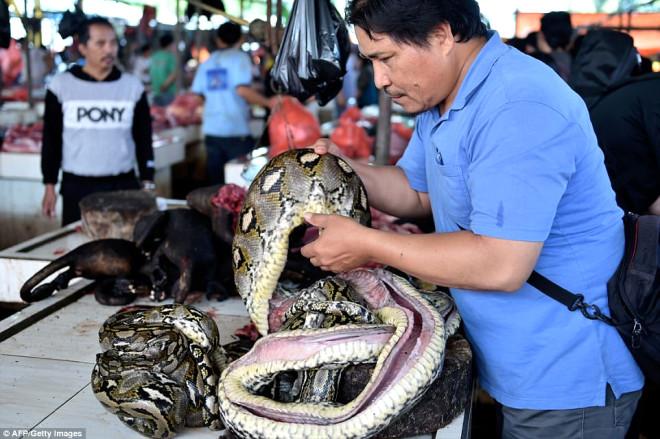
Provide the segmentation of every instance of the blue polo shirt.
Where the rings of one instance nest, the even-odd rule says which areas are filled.
[[[248,103],[236,93],[236,87],[243,85],[250,86],[252,77],[252,64],[248,55],[236,48],[230,48],[216,51],[203,63],[199,67],[195,75],[191,88],[192,92],[203,95],[205,99],[202,130],[204,134],[219,137],[236,137],[250,135],[249,121],[250,115],[250,109]]]
[[[498,34],[493,32],[471,66],[450,109],[441,115],[436,108],[418,116],[413,138],[399,163],[414,190],[429,193],[437,233],[459,231],[459,226],[480,235],[504,239],[544,243],[535,270],[608,312],[606,284],[622,257],[624,240],[621,218],[585,104],[548,66],[502,43]],[[567,409],[605,405],[606,383],[610,384],[616,396],[642,388],[644,378],[616,330],[601,322],[588,320],[526,284],[515,293],[452,289],[477,361],[481,386],[506,407],[530,409]]]

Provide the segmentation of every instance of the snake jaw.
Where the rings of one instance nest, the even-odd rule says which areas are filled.
[[[444,348],[447,335],[442,317],[416,290],[403,279],[381,270],[359,270],[341,275],[342,279],[354,284],[370,307],[376,303],[380,308],[374,311],[383,321],[385,325],[348,325],[336,328],[311,330],[297,330],[271,334],[259,340],[252,351],[232,364],[223,372],[218,389],[222,415],[225,422],[242,437],[271,437],[284,426],[295,427],[296,435],[288,437],[345,437],[356,438],[369,437],[391,422],[393,418],[413,405],[421,397],[428,386],[440,373],[444,358]],[[252,394],[255,389],[267,382],[278,372],[288,370],[311,369],[327,364],[373,361],[377,356],[378,360],[368,384],[356,399],[342,406],[330,406],[300,403],[282,403]],[[380,333],[378,328],[390,328],[389,333]],[[372,291],[374,285],[382,292]],[[296,350],[286,348],[295,345]]]

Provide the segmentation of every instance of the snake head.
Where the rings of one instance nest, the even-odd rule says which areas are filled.
[[[319,155],[308,149],[286,151],[271,159],[254,179],[247,193],[238,221],[232,247],[232,259],[237,290],[243,299],[252,320],[262,335],[269,333],[268,315],[270,311],[269,304],[287,260],[290,236],[296,228],[304,224],[304,213],[336,214],[350,217],[365,225],[370,221],[370,215],[366,191],[359,177],[345,161],[330,154]]]

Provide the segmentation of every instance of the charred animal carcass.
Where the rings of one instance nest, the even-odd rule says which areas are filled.
[[[184,209],[174,209],[153,214],[142,218],[136,225],[134,239],[137,245],[145,255],[147,261],[140,271],[151,280],[152,299],[157,300],[173,297],[175,302],[183,303],[190,292],[204,292],[209,297],[217,297],[222,300],[232,295],[233,277],[231,265],[229,245],[215,238],[208,218],[194,210]]]
[[[25,282],[20,291],[21,298],[26,302],[33,302],[45,299],[50,296],[56,291],[67,288],[72,279],[79,277],[100,281],[95,290],[95,296],[99,302],[111,305],[120,305],[132,302],[135,297],[135,283],[139,276],[139,270],[144,262],[143,255],[133,242],[121,239],[102,239],[83,244],[48,264]],[[48,277],[64,269],[67,269],[54,278],[51,282],[43,283]]]

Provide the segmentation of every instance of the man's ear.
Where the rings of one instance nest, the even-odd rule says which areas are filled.
[[[87,57],[86,56],[87,49],[85,44],[79,43],[78,46],[78,50],[83,57]]]
[[[440,47],[442,48],[443,53],[447,54],[452,50],[455,44],[455,39],[449,23],[445,22],[439,24],[434,28],[429,37],[431,46]]]

